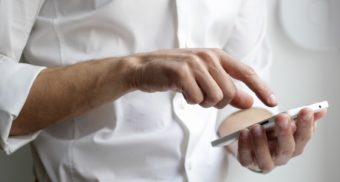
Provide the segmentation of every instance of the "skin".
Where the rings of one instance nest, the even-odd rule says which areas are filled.
[[[271,91],[264,83],[252,68],[235,59],[219,49],[168,49],[145,53],[135,54],[123,57],[116,57],[90,61],[59,68],[47,68],[40,73],[33,84],[27,99],[19,115],[14,121],[10,132],[10,136],[26,135],[45,128],[65,118],[74,117],[103,104],[114,100],[134,90],[141,90],[147,92],[154,92],[172,90],[182,92],[188,103],[200,105],[204,107],[211,107],[222,108],[229,104],[235,107],[248,110],[235,114],[225,120],[219,131],[222,136],[225,132],[224,128],[228,128],[231,120],[246,121],[253,117],[264,117],[263,112],[249,112],[253,102],[252,97],[238,89],[234,86],[232,78],[242,81],[268,106],[278,105]],[[275,126],[275,132],[266,131],[266,136],[262,129],[259,135],[255,127],[242,133],[239,142],[228,149],[239,156],[241,164],[248,167],[254,166],[266,172],[271,170],[276,165],[283,164],[292,157],[292,146],[294,146],[294,154],[300,154],[311,135],[311,128],[314,118],[304,122],[300,119],[295,127],[283,129]],[[268,133],[274,133],[274,139],[267,137]],[[313,116],[317,119],[322,117],[325,113]],[[287,146],[291,146],[290,151],[286,152]],[[303,112],[299,118],[305,118]],[[283,119],[278,119],[278,126]],[[287,116],[279,116],[284,118]]]
[[[22,111],[13,123],[10,134],[11,136],[23,135],[31,133],[47,127],[65,118],[77,116],[91,109],[108,102],[111,102],[123,95],[134,90],[140,90],[148,92],[153,92],[171,90],[176,90],[183,93],[189,103],[195,104],[199,104],[204,107],[214,107],[221,108],[228,104],[232,105],[239,108],[247,108],[251,107],[253,101],[251,96],[237,89],[232,82],[232,78],[238,79],[246,83],[258,96],[263,102],[270,106],[276,105],[276,101],[271,97],[272,93],[261,80],[252,68],[238,61],[219,49],[170,49],[153,52],[136,54],[124,57],[109,58],[105,59],[85,62],[65,67],[55,68],[49,68],[41,72],[33,84],[26,102],[23,107]]]
[[[327,111],[324,110],[314,114],[312,110],[305,108],[300,111],[296,120],[296,121],[291,120],[287,114],[279,114],[276,118],[276,122],[274,127],[265,131],[261,126],[257,124],[248,129],[245,129],[241,131],[238,141],[226,147],[226,149],[236,156],[242,166],[246,167],[252,170],[259,171],[267,173],[274,169],[277,166],[285,165],[290,159],[303,153],[305,147],[315,131],[316,121],[325,116]],[[254,122],[267,118],[272,115],[267,111],[260,109],[253,108],[237,113],[236,113],[225,119],[219,130],[219,134],[223,136],[227,133],[230,127],[243,127],[239,125]]]

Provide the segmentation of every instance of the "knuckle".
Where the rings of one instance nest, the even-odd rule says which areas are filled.
[[[187,57],[187,61],[188,59],[189,63],[195,63],[199,62],[200,59],[199,56],[198,56],[194,54],[188,54],[186,55]]]
[[[215,52],[211,49],[205,49],[199,52],[200,53],[207,56],[211,56],[215,54]]]
[[[216,106],[216,108],[221,109],[223,108],[227,105],[232,101],[232,99],[224,95],[224,97]]]
[[[256,71],[250,66],[245,64],[244,63],[244,68],[243,72],[245,76],[245,77],[250,78],[251,78],[257,75]]]
[[[177,75],[179,79],[182,79],[187,78],[190,73],[190,68],[188,64],[184,63],[182,63],[180,67],[179,67],[174,70],[176,75]]]
[[[186,58],[186,62],[188,66],[192,67],[193,69],[198,70],[202,69],[202,60],[198,55],[194,54],[188,54]]]
[[[236,96],[236,91],[235,87],[228,87],[225,91],[224,95],[225,99],[229,102]]]
[[[191,103],[196,104],[198,104],[202,102],[203,101],[203,97],[199,96],[192,96],[191,100],[190,98]]]
[[[218,102],[222,100],[224,96],[222,92],[223,91],[218,91],[220,92],[216,92],[214,95],[215,102],[216,101]]]
[[[199,51],[197,54],[198,56],[202,58],[203,61],[207,64],[213,64],[217,63],[218,59],[216,53],[217,52],[215,52],[210,49],[204,49],[206,50]]]
[[[208,57],[210,57],[212,55],[212,51],[208,49],[203,49],[205,50],[201,50],[197,52],[197,55],[205,58]]]
[[[209,95],[208,99],[207,97],[207,102],[212,104],[216,104],[217,103],[223,99],[223,93],[221,91],[217,91]]]

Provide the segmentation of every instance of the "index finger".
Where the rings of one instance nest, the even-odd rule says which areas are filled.
[[[268,88],[264,82],[253,69],[249,66],[239,61],[238,61],[229,55],[227,54],[222,50],[221,50],[217,52],[220,57],[221,64],[224,69],[228,74],[234,78],[243,82],[253,91],[262,102],[268,106],[272,107],[277,105],[277,101],[272,91]]]

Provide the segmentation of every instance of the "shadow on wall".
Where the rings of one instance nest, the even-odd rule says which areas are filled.
[[[29,145],[28,145],[24,147],[15,152],[14,154],[7,156],[4,152],[0,151],[0,181],[3,182],[15,182],[34,181],[32,165],[32,159]]]

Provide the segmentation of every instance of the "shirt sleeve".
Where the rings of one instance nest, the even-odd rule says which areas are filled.
[[[267,39],[267,18],[266,1],[260,0],[244,0],[235,23],[233,32],[227,44],[224,49],[225,51],[234,57],[252,67],[268,86],[270,81],[271,57],[271,52],[268,40]],[[236,80],[234,82],[237,88],[246,92],[252,96],[254,100],[253,107],[263,108],[273,113],[273,114],[279,112],[277,107],[272,108],[265,106],[245,84]],[[223,120],[233,113],[240,110],[229,105],[218,111],[216,129],[218,129]]]
[[[21,58],[23,50],[26,44],[36,18],[42,5],[45,0],[32,0],[28,1],[22,0],[17,0],[15,1],[2,1],[0,4],[0,82],[0,148],[8,154],[12,153],[19,148],[32,140],[37,136],[38,132],[30,135],[14,137],[9,136],[13,120],[18,116],[28,96],[31,87],[36,77],[44,67],[20,63],[18,62]]]

